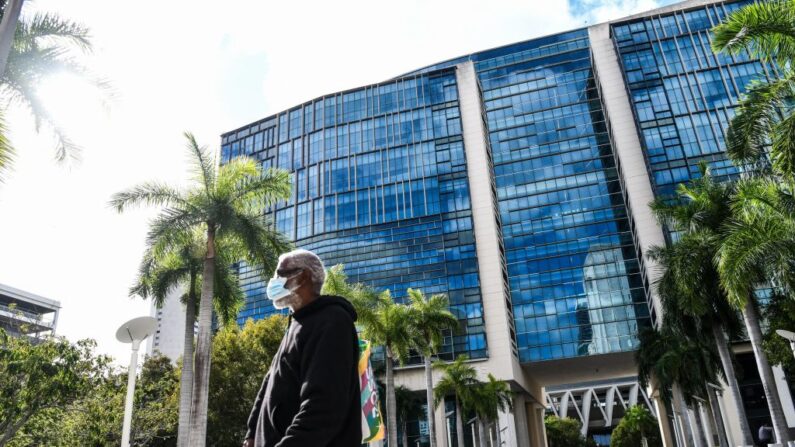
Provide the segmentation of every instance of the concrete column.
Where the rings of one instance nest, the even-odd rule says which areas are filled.
[[[714,438],[712,426],[711,419],[705,407],[704,403],[699,401],[697,405],[703,429],[703,433],[707,443],[707,447],[712,447],[714,444]]]
[[[779,395],[787,424],[790,428],[795,427],[795,407],[793,404],[793,400],[783,370],[780,366],[774,366],[772,367],[775,382],[776,382]]]
[[[529,438],[529,447],[547,447],[546,436],[544,426],[544,407],[536,403],[527,403],[526,406],[527,419]]]
[[[445,406],[442,402],[437,407],[434,412],[436,435],[436,447],[449,447],[447,435],[447,424],[445,418]]]
[[[727,436],[729,443],[734,446],[742,445],[743,436],[740,430],[739,417],[736,409],[732,391],[724,381],[720,379],[719,384],[722,389],[718,399],[720,408],[723,415],[724,424],[726,428]]]
[[[672,430],[671,424],[669,422],[667,410],[664,403],[659,395],[659,392],[655,392],[652,397],[652,399],[658,419],[658,424],[660,428],[663,445],[663,447],[676,447],[677,445],[675,441],[676,435]]]
[[[664,245],[665,241],[662,231],[647,205],[654,199],[651,181],[648,171],[618,58],[610,36],[609,22],[593,26],[588,29],[594,66],[603,104],[619,174],[621,178],[633,227],[633,237],[643,256],[643,274],[649,284],[653,284],[659,275],[654,261],[645,255],[651,245]],[[651,290],[651,299],[658,322],[662,315],[662,308],[655,292]]]
[[[525,397],[521,395],[517,395],[514,397],[513,410],[513,423],[508,425],[513,429],[512,437],[513,443],[509,443],[505,445],[511,446],[515,445],[519,447],[528,447],[530,444],[530,435],[528,425],[527,401]]]
[[[488,360],[474,364],[483,378],[489,372],[499,379],[508,381],[530,395],[541,397],[540,388],[524,374],[518,360],[512,335],[513,320],[508,287],[503,278],[504,261],[500,248],[502,243],[498,207],[493,179],[493,172],[482,101],[478,79],[472,61],[456,65],[456,77],[469,184],[477,258],[485,328],[488,346]],[[521,437],[516,428],[515,417],[500,417],[501,427],[509,427],[502,433],[515,434],[511,442]]]

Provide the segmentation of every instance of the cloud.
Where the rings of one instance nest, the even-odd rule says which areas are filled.
[[[678,0],[573,0],[569,0],[571,13],[589,25],[608,21],[618,19],[625,16],[642,12],[657,8],[664,5],[674,3]]]

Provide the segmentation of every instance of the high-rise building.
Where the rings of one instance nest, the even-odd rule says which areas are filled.
[[[0,329],[13,336],[23,336],[34,337],[55,334],[59,313],[61,307],[60,302],[2,284],[0,284]]]
[[[156,333],[148,339],[147,354],[151,356],[157,352],[167,357],[176,363],[178,359],[182,357],[184,348],[185,314],[184,306],[181,301],[181,297],[185,292],[182,287],[177,287],[168,293],[161,307],[157,307],[153,302],[150,307],[151,316],[157,319]]]
[[[317,252],[327,265],[343,264],[351,280],[391,291],[395,300],[403,300],[409,287],[447,295],[462,330],[447,336],[439,357],[448,361],[464,353],[482,374],[490,373],[509,382],[516,394],[512,412],[499,415],[498,428],[509,446],[545,446],[543,418],[546,411],[583,420],[583,431],[603,442],[629,405],[643,404],[662,419],[663,433],[670,443],[678,434],[664,406],[638,385],[633,357],[640,329],[659,321],[660,309],[651,285],[658,273],[644,256],[649,247],[667,241],[646,204],[697,174],[697,163],[707,161],[721,176],[737,174],[724,154],[724,132],[739,96],[753,77],[775,76],[775,69],[745,56],[715,56],[710,49],[710,28],[748,1],[691,0],[627,18],[466,55],[367,86],[322,96],[222,135],[222,163],[242,154],[294,173],[293,197],[270,210],[277,227],[300,246]],[[244,266],[239,269],[248,300],[239,321],[273,314],[258,273]],[[398,382],[418,391],[426,387],[421,368],[411,362],[396,373]],[[453,407],[450,402],[435,411],[438,445],[448,446],[447,422]],[[410,444],[427,442],[427,427],[419,422],[409,429]]]

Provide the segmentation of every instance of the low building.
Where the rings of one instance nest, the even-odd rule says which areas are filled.
[[[14,336],[23,336],[37,337],[55,333],[59,312],[61,307],[60,302],[2,284],[0,284],[0,329]]]

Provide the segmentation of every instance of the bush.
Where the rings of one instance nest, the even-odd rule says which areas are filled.
[[[610,447],[635,447],[642,446],[642,440],[645,436],[648,447],[661,447],[662,443],[657,420],[650,413],[645,407],[637,405],[629,409],[611,435]]]
[[[585,438],[581,434],[581,423],[576,420],[569,418],[560,418],[556,416],[547,416],[545,419],[545,424],[548,447],[589,447],[594,445],[593,441]]]

